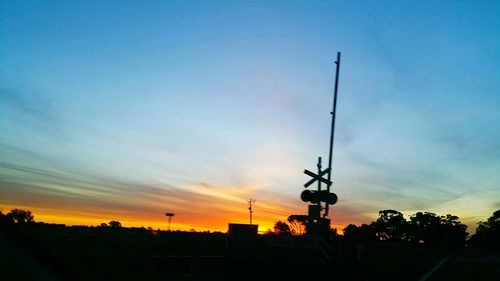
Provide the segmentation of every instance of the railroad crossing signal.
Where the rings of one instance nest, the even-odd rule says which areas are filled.
[[[319,157],[317,166],[318,170],[317,174],[310,171],[306,169],[304,173],[312,177],[304,186],[306,188],[317,181],[318,183],[318,191],[304,190],[301,194],[301,199],[305,202],[310,202],[313,204],[318,204],[317,206],[321,211],[321,202],[325,202],[326,206],[335,204],[338,199],[336,194],[329,191],[329,186],[333,183],[328,179],[322,177],[330,172],[331,168],[328,168],[322,171],[321,168],[321,157]],[[321,183],[327,184],[327,190],[321,190]]]
[[[336,194],[330,191],[332,186],[331,175],[333,145],[335,124],[337,98],[340,62],[340,52],[337,52],[336,68],[333,107],[331,123],[330,140],[328,164],[328,169],[322,170],[321,166],[321,157],[319,157],[317,167],[317,174],[306,169],[304,173],[312,178],[308,182],[304,184],[304,188],[307,188],[314,183],[317,182],[317,190],[304,190],[301,194],[301,199],[306,202],[310,202],[309,209],[309,214],[308,233],[310,229],[312,233],[321,233],[325,234],[329,231],[330,221],[327,217],[330,205],[334,205],[338,199]],[[322,190],[322,183],[326,185],[326,189]],[[324,212],[321,218],[321,211],[325,211]],[[326,175],[327,178],[322,178]]]
[[[330,168],[328,168],[318,174],[312,172],[306,169],[304,171],[305,174],[310,176],[313,178],[305,184],[304,185],[305,188],[312,184],[316,181],[318,180],[328,185],[330,185],[333,183],[329,180],[322,177],[330,171]]]
[[[329,205],[333,205],[338,201],[338,197],[335,193],[329,192],[326,190],[316,191],[304,190],[301,194],[301,199],[305,202],[310,202],[314,204],[316,204],[320,202],[324,202],[328,204]]]

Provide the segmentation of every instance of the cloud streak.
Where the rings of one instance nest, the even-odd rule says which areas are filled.
[[[0,87],[0,113],[5,122],[11,122],[18,125],[20,123],[24,125],[21,127],[33,129],[39,134],[52,137],[61,137],[63,134],[63,122],[52,100],[41,94],[39,94],[34,91],[27,92],[11,88]]]
[[[228,188],[219,187],[204,183],[192,186],[175,187],[164,184],[157,186],[127,182],[94,176],[80,174],[58,169],[41,169],[1,162],[0,167],[0,198],[0,204],[7,205],[11,202],[15,202],[19,205],[45,209],[55,209],[50,213],[55,214],[68,211],[79,214],[84,217],[93,218],[100,216],[104,219],[113,215],[122,220],[150,221],[157,225],[163,219],[162,215],[167,211],[176,212],[176,223],[194,228],[224,230],[227,223],[233,220],[242,222],[246,221],[245,199],[259,188],[252,187]],[[285,210],[275,205],[267,205],[262,202],[256,220],[269,226],[280,217],[286,214]]]

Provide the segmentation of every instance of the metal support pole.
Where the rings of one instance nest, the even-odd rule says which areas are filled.
[[[332,165],[332,160],[333,142],[334,138],[335,120],[336,112],[337,96],[338,88],[339,74],[340,64],[341,54],[339,51],[337,54],[336,68],[335,85],[334,90],[333,111],[330,113],[332,114],[330,142],[329,157],[328,167],[329,169],[328,176],[328,180],[331,181]],[[324,217],[328,216],[329,206],[330,205],[326,204]],[[330,192],[330,188],[331,184],[327,184],[327,191]]]
[[[322,168],[321,163],[322,158],[320,157],[318,157],[318,162],[317,166],[318,170],[318,175],[321,175],[322,170],[320,169]],[[321,190],[321,180],[318,180],[318,196],[320,195],[319,193]],[[321,211],[321,202],[320,200],[317,204],[320,209],[320,213]]]

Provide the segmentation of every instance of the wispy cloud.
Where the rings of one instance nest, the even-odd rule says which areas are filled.
[[[32,116],[36,119],[41,119],[47,121],[54,122],[57,118],[55,117],[54,106],[50,100],[40,95],[33,92],[29,93],[22,91],[11,89],[3,88],[3,86],[0,90],[0,104],[6,107],[10,107]]]
[[[11,88],[0,87],[0,114],[2,121],[0,125],[3,131],[8,132],[16,132],[21,131],[32,136],[39,135],[54,139],[60,139],[65,137],[65,123],[52,99],[33,90],[23,90]]]
[[[188,225],[195,228],[224,230],[227,223],[233,220],[240,221],[246,221],[246,213],[245,202],[247,197],[259,189],[255,187],[238,187],[224,188],[205,183],[177,187],[165,184],[155,186],[150,184],[143,184],[79,173],[57,168],[35,168],[27,166],[0,162],[0,203],[6,205],[12,202],[25,206],[31,206],[37,208],[55,208],[59,210],[53,213],[69,211],[78,213],[82,216],[92,218],[100,215],[104,218],[109,218],[112,213],[119,219],[126,220],[162,221],[164,212],[171,211],[178,214],[176,218],[177,223]],[[279,215],[283,216],[287,212],[282,208],[280,213],[272,204],[262,202],[256,220],[270,224],[277,220]]]

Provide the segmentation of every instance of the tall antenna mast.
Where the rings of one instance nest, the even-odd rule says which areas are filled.
[[[250,225],[252,225],[252,216],[253,210],[252,208],[256,201],[257,200],[251,199],[250,198],[247,202],[249,203],[249,207],[248,210],[249,208],[250,221]]]
[[[330,182],[327,186],[327,191],[330,192],[330,188],[332,184],[331,180],[332,166],[332,156],[334,136],[335,122],[336,111],[337,97],[338,88],[339,74],[341,56],[341,52],[337,52],[337,61],[335,62],[336,66],[335,84],[334,91],[333,109],[331,113],[332,114],[330,142],[329,154],[328,167],[328,181]],[[328,216],[329,206],[327,203],[325,209],[324,217]]]

